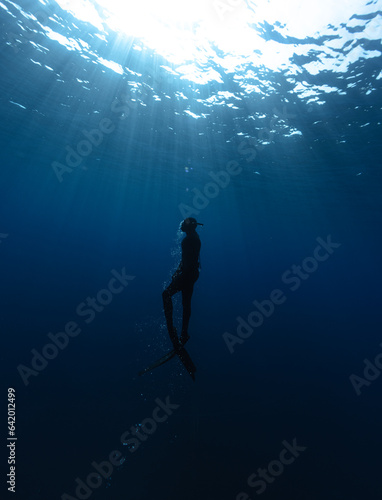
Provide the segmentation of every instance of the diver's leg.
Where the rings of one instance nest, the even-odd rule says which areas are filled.
[[[191,300],[193,292],[193,288],[195,283],[198,279],[199,275],[199,272],[197,272],[193,275],[188,277],[182,290],[183,319],[182,324],[182,330],[180,340],[181,343],[184,344],[188,341],[189,337],[188,331],[188,327],[191,314]]]
[[[179,291],[176,288],[172,282],[163,292],[162,295],[164,310],[165,317],[170,338],[175,348],[178,343],[178,339],[176,330],[173,324],[173,311],[172,296]]]
[[[183,318],[182,325],[182,330],[180,340],[182,344],[185,344],[189,338],[188,329],[189,322],[191,314],[191,300],[193,292],[193,284],[184,290],[182,292]]]
[[[173,321],[173,310],[172,297],[176,292],[169,287],[163,291],[162,295],[164,310],[168,331],[170,332],[174,330]]]

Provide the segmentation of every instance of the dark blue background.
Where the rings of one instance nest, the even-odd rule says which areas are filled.
[[[91,499],[234,499],[241,490],[258,497],[246,483],[249,475],[278,457],[284,440],[308,447],[269,487],[261,498],[307,500],[372,500],[381,498],[380,471],[382,442],[380,424],[382,378],[378,378],[357,397],[348,377],[353,373],[362,376],[364,358],[372,359],[382,351],[381,312],[381,112],[380,57],[351,64],[347,78],[358,75],[355,86],[344,94],[323,94],[324,104],[310,106],[291,91],[291,85],[282,72],[265,75],[278,89],[261,98],[245,93],[236,109],[216,105],[207,119],[196,120],[183,112],[188,107],[198,114],[197,98],[206,99],[220,91],[241,92],[232,75],[224,75],[224,84],[197,85],[169,74],[159,65],[166,62],[149,50],[119,54],[120,64],[142,75],[136,82],[147,85],[123,120],[111,108],[113,101],[133,103],[127,90],[133,77],[127,73],[121,76],[37,33],[33,41],[46,47],[43,53],[22,37],[16,45],[7,43],[7,33],[17,32],[17,10],[14,19],[1,9],[2,25],[0,96],[1,117],[0,232],[9,236],[0,240],[2,397],[5,405],[6,387],[15,387],[17,406],[17,499],[50,500],[74,493],[75,479],[92,473],[91,461],[102,462],[115,449],[123,451],[127,461],[91,495]],[[202,270],[194,292],[188,349],[198,369],[194,384],[177,359],[141,378],[136,373],[171,348],[164,326],[161,292],[180,256],[176,229],[183,217],[178,204],[192,205],[192,189],[203,189],[211,179],[207,173],[224,170],[228,161],[237,161],[242,170],[196,217],[205,225],[200,229]],[[222,338],[224,331],[235,333],[237,316],[247,317],[253,309],[252,301],[267,299],[274,288],[281,288],[288,299],[231,356]],[[17,371],[18,364],[30,365],[32,348],[40,351],[48,341],[47,334],[60,332],[73,319],[83,330],[26,388]],[[50,164],[55,161],[65,163],[65,146],[75,147],[84,138],[81,131],[95,129],[103,118],[111,119],[116,128],[83,162],[59,183]],[[132,454],[118,442],[122,433],[152,414],[157,398],[167,398],[181,406]],[[112,268],[136,277],[88,326],[76,314],[77,305],[107,285]],[[342,245],[293,293],[280,279],[285,271],[313,254],[317,237],[328,237]],[[255,138],[283,106],[292,117],[250,163],[238,150],[244,134]],[[75,21],[84,38],[107,60],[113,50],[93,35],[94,29]],[[310,78],[308,83],[345,86],[337,75],[329,72]],[[58,9],[63,35],[74,19]],[[247,116],[259,112],[267,116],[255,126]],[[181,91],[190,99],[185,104],[174,95]],[[365,95],[365,83],[373,81],[374,91]],[[32,64],[31,59],[54,69]],[[179,300],[175,315],[180,322]],[[288,135],[295,128],[302,135]],[[91,82],[83,86],[76,78]]]

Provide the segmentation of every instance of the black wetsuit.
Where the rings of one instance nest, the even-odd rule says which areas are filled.
[[[194,231],[190,231],[186,235],[181,244],[182,248],[182,259],[178,268],[172,277],[171,283],[162,294],[165,314],[168,329],[172,342],[177,341],[176,335],[173,324],[173,309],[171,297],[176,293],[182,291],[183,318],[182,327],[182,334],[183,338],[188,335],[188,326],[191,313],[191,301],[194,284],[197,280],[199,276],[199,270],[200,264],[199,257],[201,245],[199,235]]]

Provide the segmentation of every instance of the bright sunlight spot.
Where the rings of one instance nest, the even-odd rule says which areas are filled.
[[[315,47],[315,39],[328,35],[333,39],[333,29],[338,38],[348,39],[357,36],[346,31],[346,24],[354,13],[365,15],[374,10],[376,6],[364,0],[346,0],[346,2],[337,2],[332,0],[119,0],[57,0],[60,6],[70,12],[79,19],[92,24],[105,34],[111,30],[120,34],[121,41],[124,37],[134,37],[175,65],[190,68],[194,62],[208,70],[209,63],[213,61],[229,71],[249,60],[259,66],[263,66],[275,70],[284,69],[289,66],[290,57],[302,50],[307,51]],[[296,39],[296,43],[309,37],[312,41],[312,45],[301,45],[297,50],[294,42],[279,43],[289,38]],[[265,35],[267,29],[276,30],[278,38],[276,42]],[[333,58],[329,53],[327,59],[322,63],[327,69],[331,69]],[[369,27],[379,33],[378,26]],[[333,50],[328,43],[327,50]]]

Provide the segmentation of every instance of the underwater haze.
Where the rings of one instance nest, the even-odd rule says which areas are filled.
[[[282,500],[381,500],[382,325],[381,313],[382,0],[282,0],[127,1],[107,0],[1,0],[0,153],[1,384],[3,441],[1,497],[25,500]],[[189,217],[197,218],[201,247],[201,271],[194,288],[187,351],[196,368],[195,382],[178,356],[140,377],[139,373],[171,349],[161,296],[181,258],[181,222]],[[181,332],[182,299],[174,295],[174,323]]]

